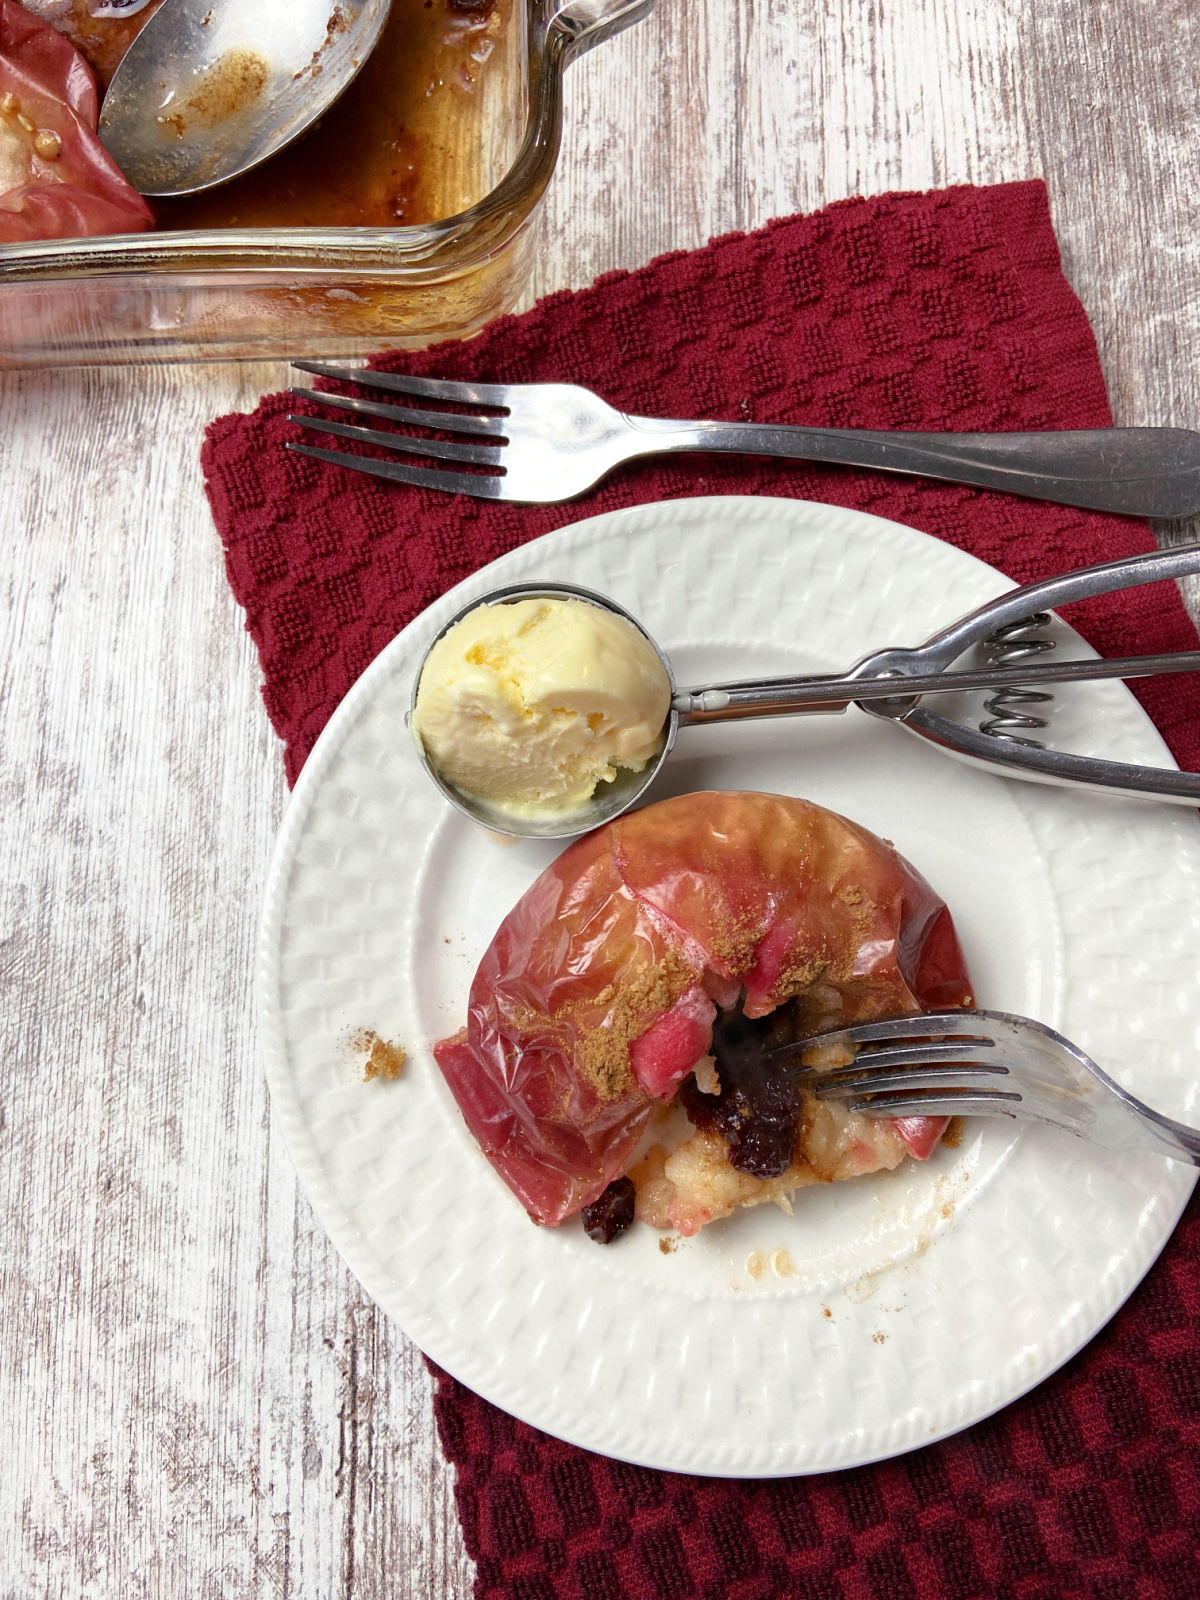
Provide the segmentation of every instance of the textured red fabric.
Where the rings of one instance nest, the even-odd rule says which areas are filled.
[[[538,1434],[439,1374],[436,1408],[481,1600],[892,1600],[924,1596],[1165,1600],[1200,1594],[1200,1209],[1193,1205],[1149,1279],[1093,1345],[1031,1396],[962,1435],[890,1463],[824,1477],[740,1484],[650,1472],[605,1460]],[[498,320],[474,340],[379,363],[448,378],[582,381],[624,410],[866,427],[1010,429],[1106,425],[1111,420],[1091,331],[1063,276],[1042,185],[1027,183],[848,202],[606,277],[585,292],[554,294],[525,316]],[[376,653],[427,603],[478,566],[536,535],[599,511],[649,500],[726,492],[822,499],[891,517],[965,548],[1022,581],[1153,547],[1144,524],[972,490],[844,469],[699,456],[631,465],[572,506],[529,508],[460,500],[341,472],[284,451],[286,398],[271,396],[252,414],[215,421],[203,450],[208,489],[232,584],[262,658],[267,709],[285,744],[292,781],[337,702]],[[1174,589],[1159,585],[1075,607],[1071,618],[1104,654],[1195,648],[1196,637]],[[1190,678],[1148,684],[1138,691],[1182,766],[1200,767],[1200,683]]]

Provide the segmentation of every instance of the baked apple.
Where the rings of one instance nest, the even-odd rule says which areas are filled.
[[[532,885],[499,927],[471,983],[465,1029],[434,1046],[436,1060],[482,1150],[537,1223],[556,1224],[589,1207],[585,1222],[597,1238],[619,1231],[631,1211],[628,1185],[603,1198],[629,1167],[656,1106],[679,1102],[696,1131],[675,1149],[652,1148],[630,1172],[637,1215],[687,1234],[740,1206],[771,1200],[786,1206],[795,1188],[894,1167],[907,1157],[928,1158],[947,1124],[944,1118],[869,1119],[813,1098],[798,1075],[770,1058],[773,1047],[853,1022],[972,1004],[971,986],[949,911],[943,901],[890,844],[839,815],[803,800],[761,793],[707,792],[671,799],[624,816],[573,843]]]

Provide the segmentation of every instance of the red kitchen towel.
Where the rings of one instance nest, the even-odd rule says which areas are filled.
[[[439,1374],[436,1407],[443,1445],[456,1468],[459,1513],[481,1600],[891,1600],[925,1596],[1161,1600],[1200,1593],[1200,1212],[1194,1205],[1143,1287],[1089,1348],[1031,1396],[963,1434],[890,1463],[814,1478],[736,1484],[630,1468],[544,1437]],[[1081,307],[1063,277],[1043,186],[1035,182],[846,202],[600,279],[590,290],[552,295],[524,316],[500,319],[472,341],[381,359],[380,366],[454,378],[580,381],[629,412],[847,426],[974,430],[1099,426],[1111,420],[1093,338]],[[907,523],[968,550],[1022,581],[1153,547],[1144,524],[974,490],[840,468],[697,456],[631,465],[573,505],[532,508],[453,498],[343,472],[282,450],[289,399],[271,395],[250,416],[225,416],[210,427],[202,458],[229,577],[263,661],[266,703],[293,781],[332,710],[376,653],[425,605],[474,569],[536,535],[603,510],[664,498],[731,492],[838,502]],[[1072,619],[1104,654],[1195,648],[1196,635],[1173,588],[1161,584],[1073,608]],[[1200,768],[1200,683],[1187,678],[1147,683],[1138,692],[1182,766]]]

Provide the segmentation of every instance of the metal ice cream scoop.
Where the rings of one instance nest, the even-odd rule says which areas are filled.
[[[602,782],[586,807],[569,815],[518,817],[460,791],[445,780],[418,742],[422,762],[440,791],[459,811],[493,830],[518,837],[570,838],[610,821],[634,805],[658,775],[682,728],[697,724],[767,717],[844,712],[851,704],[902,727],[954,757],[1012,778],[1195,806],[1200,804],[1200,774],[1133,765],[1000,740],[927,709],[921,701],[929,695],[1009,686],[1151,676],[1200,670],[1200,651],[1107,660],[1084,660],[947,670],[965,652],[1007,626],[1057,605],[1200,572],[1200,543],[1089,567],[1013,590],[947,626],[918,647],[875,649],[843,674],[816,674],[677,688],[669,658],[637,619],[609,597],[573,585],[531,582],[503,587],[472,599],[439,631],[438,639],[476,607],[533,598],[578,599],[611,610],[633,624],[655,650],[671,685],[671,705],[657,754],[639,771],[621,770],[613,782]],[[421,675],[412,688],[414,707]]]

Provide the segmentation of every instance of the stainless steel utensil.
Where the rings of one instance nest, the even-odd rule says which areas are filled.
[[[290,392],[320,405],[384,419],[424,432],[386,432],[294,413],[287,419],[299,426],[381,448],[484,469],[477,472],[449,471],[289,442],[286,448],[353,470],[409,484],[485,498],[540,504],[568,500],[585,492],[623,462],[646,456],[685,451],[725,452],[819,461],[930,477],[1110,512],[1165,518],[1183,517],[1200,511],[1200,432],[1169,428],[1136,428],[988,434],[859,431],[732,422],[664,420],[625,415],[580,386],[557,384],[478,384],[378,373],[319,362],[295,361],[293,367],[342,382],[472,408],[471,413],[426,409],[301,388]],[[479,436],[487,442],[472,444],[430,437],[431,431]],[[480,415],[480,407],[503,415]]]
[[[462,161],[438,162],[429,220],[380,229],[352,225],[167,229],[142,233],[0,244],[0,361],[7,368],[288,357],[297,347],[338,360],[390,346],[465,337],[510,307],[526,283],[549,187],[563,146],[566,75],[573,62],[652,11],[656,0],[507,0],[495,10],[503,23],[478,93],[432,97],[429,120],[415,119],[415,143],[426,149],[438,124]],[[430,15],[445,15],[445,0],[436,0]],[[288,8],[262,2],[273,17]]]
[[[890,1117],[917,1115],[1006,1115],[1047,1124],[1111,1150],[1143,1150],[1200,1166],[1200,1131],[1157,1113],[1115,1082],[1080,1048],[1041,1022],[1002,1012],[971,1010],[936,1012],[862,1024],[815,1036],[769,1053],[781,1062],[817,1048],[852,1046],[858,1051],[854,1065],[829,1071],[801,1067],[818,1098],[833,1098],[866,1115]]]
[[[144,195],[160,197],[193,193],[224,183],[271,157],[310,126],[349,86],[377,43],[388,16],[391,0],[291,0],[265,11],[261,0],[166,0],[127,50],[110,84],[101,109],[97,132],[128,181]]]
[[[677,688],[668,657],[635,617],[608,597],[572,585],[528,583],[506,586],[475,597],[444,625],[437,639],[480,605],[540,597],[583,599],[623,616],[642,633],[658,654],[672,688],[671,706],[658,754],[639,772],[622,771],[613,782],[602,784],[587,808],[567,818],[516,818],[454,788],[443,778],[418,742],[422,763],[446,798],[466,815],[492,829],[518,837],[572,838],[616,817],[633,805],[653,782],[683,728],[698,724],[775,716],[844,712],[851,704],[908,730],[951,755],[1010,777],[1190,805],[1200,804],[1200,774],[1139,766],[1002,741],[923,708],[921,696],[997,686],[1159,674],[1200,669],[1200,652],[1114,660],[1062,661],[1016,667],[990,666],[954,674],[947,670],[969,650],[1009,623],[1058,604],[1200,572],[1200,544],[1097,565],[1012,591],[951,624],[919,647],[873,650],[842,676],[817,674]],[[411,696],[414,707],[421,676],[418,671]]]
[[[979,724],[979,732],[994,738],[1040,748],[1042,741],[1032,736],[1048,727],[1054,696],[1047,691],[1023,687],[1021,683],[1008,683],[984,701],[986,716]],[[989,662],[1011,666],[1020,661],[1046,655],[1057,649],[1057,641],[1046,634],[1053,619],[1047,611],[1003,624],[981,643],[982,654]]]

